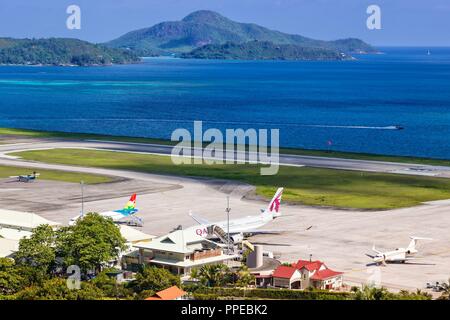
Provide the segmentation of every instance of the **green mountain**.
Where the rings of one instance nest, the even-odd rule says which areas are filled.
[[[140,58],[134,53],[127,50],[106,47],[102,45],[98,45],[76,39],[57,38],[43,39],[22,39],[0,38],[0,64],[35,65],[73,65],[82,66],[103,65],[133,63],[139,62]]]
[[[230,42],[236,44],[247,43],[256,40],[281,45],[293,45],[305,47],[327,49],[345,53],[366,52],[377,52],[375,48],[358,39],[345,39],[334,41],[321,41],[297,35],[288,34],[273,30],[251,23],[241,23],[233,21],[215,12],[202,10],[191,13],[180,21],[162,22],[151,27],[130,32],[105,44],[110,47],[131,49],[142,55],[157,55],[185,53],[206,45],[220,45]]]
[[[181,54],[181,58],[209,59],[254,60],[341,60],[350,60],[352,57],[334,50],[322,48],[308,47],[289,44],[275,44],[271,42],[254,40],[246,43],[234,43],[230,42],[223,44],[211,44],[200,47],[190,52]]]

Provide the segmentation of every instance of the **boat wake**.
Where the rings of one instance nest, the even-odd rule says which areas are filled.
[[[233,121],[200,120],[206,124],[221,124],[226,125],[260,127],[264,126],[273,127],[300,127],[323,128],[353,129],[383,130],[401,130],[405,128],[399,125],[379,126],[349,125],[338,125],[316,124],[283,123],[265,122],[255,122]],[[72,121],[81,122],[85,121],[92,122],[98,121],[105,122],[139,122],[143,123],[148,122],[158,122],[191,124],[195,121],[201,121],[199,120],[175,119],[164,119],[142,118],[44,118],[40,118],[38,119],[3,119],[2,122],[18,121],[23,122],[59,121],[57,122]]]

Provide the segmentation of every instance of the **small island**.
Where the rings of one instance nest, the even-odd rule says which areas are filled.
[[[150,27],[129,32],[116,39],[104,44],[112,48],[128,49],[145,56],[173,56],[183,58],[210,59],[264,60],[352,60],[352,54],[378,53],[377,49],[357,38],[348,38],[331,41],[318,40],[295,34],[289,34],[274,30],[252,23],[242,23],[231,20],[214,11],[200,10],[190,14],[179,21],[170,21],[162,22]]]
[[[182,58],[209,59],[240,60],[299,60],[312,61],[335,60],[352,60],[352,57],[343,53],[333,50],[322,48],[306,47],[298,45],[286,44],[281,45],[266,41],[261,42],[256,40],[254,41],[238,44],[230,42],[222,45],[216,45],[212,44],[203,46],[192,51],[181,55]]]
[[[0,65],[41,65],[64,66],[100,66],[116,64],[123,64],[136,63],[141,60],[138,55],[129,50],[124,49],[110,48],[100,45],[76,39],[62,38],[36,39],[22,39],[0,38]]]

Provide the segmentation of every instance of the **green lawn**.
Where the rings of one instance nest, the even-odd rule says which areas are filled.
[[[165,144],[167,145],[176,144],[168,140],[148,138],[132,137],[119,136],[103,135],[95,134],[75,133],[71,133],[52,131],[41,131],[24,129],[4,128],[0,128],[0,136],[2,135],[5,137],[12,136],[28,138],[59,138],[77,140],[91,139],[94,140],[118,141],[144,143]]]
[[[413,206],[425,201],[448,199],[450,195],[450,179],[442,179],[429,177],[374,173],[302,167],[280,167],[279,173],[274,176],[260,176],[259,165],[173,165],[170,158],[165,156],[89,150],[65,149],[53,149],[55,150],[28,151],[13,154],[29,160],[44,162],[128,170],[153,173],[238,180],[257,186],[257,193],[268,198],[272,196],[277,187],[285,187],[284,199],[291,202],[319,206],[330,206],[342,208],[375,209],[388,209]]]
[[[177,143],[169,140],[151,138],[118,136],[93,134],[75,133],[70,133],[51,131],[42,131],[23,129],[0,128],[0,136],[17,136],[33,138],[52,138],[75,139],[79,140],[88,139],[110,141],[118,141],[170,145],[174,145]],[[320,150],[301,149],[291,148],[280,148],[280,153],[285,154],[291,154],[308,156],[331,157],[350,159],[394,162],[424,164],[435,165],[450,166],[450,160],[429,158],[408,157],[398,156],[389,156],[374,154],[344,152],[329,150],[330,151]]]
[[[44,170],[32,168],[28,168],[9,166],[0,166],[0,178],[7,178],[11,176],[16,176],[21,175],[30,174],[35,171],[41,174],[38,179],[68,182],[78,183],[82,180],[87,184],[96,184],[110,182],[114,180],[113,178],[107,176],[81,173],[50,170]]]

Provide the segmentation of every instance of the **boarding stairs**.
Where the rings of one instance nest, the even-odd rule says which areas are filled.
[[[234,245],[233,241],[232,240],[228,235],[220,226],[216,225],[212,225],[208,231],[211,235],[213,235],[217,236],[222,243],[227,244],[228,244],[228,240],[230,243],[230,245]]]

